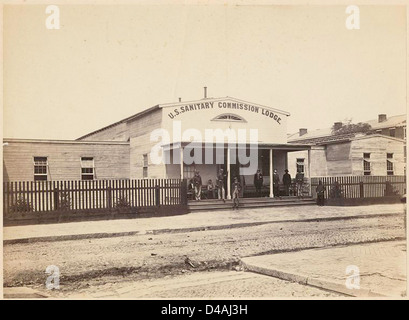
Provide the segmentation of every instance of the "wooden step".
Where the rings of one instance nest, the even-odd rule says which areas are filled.
[[[283,197],[281,200],[267,197],[263,198],[240,198],[240,203],[245,204],[269,204],[278,202],[283,203],[297,202],[310,201],[314,201],[311,197],[299,199],[295,197],[290,198],[288,197]],[[216,200],[212,199],[210,200],[206,199],[200,201],[190,200],[188,203],[189,206],[195,206],[214,205],[223,204],[223,200]],[[232,200],[226,200],[226,202],[232,202]]]
[[[310,198],[305,199],[289,200],[278,200],[269,198],[265,198],[269,200],[262,201],[258,200],[254,201],[250,199],[246,199],[248,201],[241,201],[245,199],[241,199],[240,202],[239,208],[258,208],[275,207],[292,206],[315,205],[316,203],[314,199]],[[226,200],[225,204],[222,200],[205,201],[189,202],[189,207],[190,211],[199,211],[222,210],[231,210],[233,206],[232,200]]]

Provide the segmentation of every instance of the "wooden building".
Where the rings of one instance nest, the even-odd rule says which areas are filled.
[[[192,178],[196,170],[200,172],[204,185],[210,179],[215,180],[220,168],[224,168],[227,175],[227,193],[235,176],[247,185],[253,185],[253,176],[258,168],[263,172],[265,185],[269,185],[271,198],[273,194],[272,181],[273,170],[277,168],[280,178],[288,167],[293,178],[299,168],[307,177],[349,175],[404,175],[405,141],[400,136],[405,134],[406,129],[387,130],[390,136],[386,136],[385,121],[370,135],[354,135],[334,136],[327,133],[313,136],[302,128],[298,135],[287,136],[287,122],[289,112],[230,97],[216,98],[207,98],[205,90],[205,96],[200,100],[157,105],[72,141],[15,139],[4,139],[4,152],[3,163],[4,181],[131,179],[152,178]]]
[[[252,185],[254,175],[257,169],[261,169],[265,178],[264,183],[270,186],[270,196],[274,196],[271,182],[274,168],[283,173],[287,166],[288,153],[304,150],[308,153],[311,146],[287,143],[287,118],[290,114],[285,111],[229,97],[219,98],[209,98],[205,97],[201,100],[157,105],[139,113],[81,137],[75,141],[49,141],[5,139],[3,166],[6,181],[58,180],[87,179],[192,178],[196,170],[200,172],[204,185],[210,179],[215,181],[220,168],[224,168],[227,175],[226,187],[229,198],[231,183],[236,176],[248,185]]]
[[[342,126],[341,122],[334,123],[333,127],[314,130],[310,132],[305,128],[300,129],[297,133],[288,136],[288,143],[306,144],[311,146],[311,172],[306,172],[311,177],[326,176],[365,175],[383,176],[390,175],[405,175],[406,169],[406,115],[393,116],[389,118],[384,114],[379,114],[377,120],[371,120],[366,122],[372,127],[366,134],[360,133],[351,133],[339,135],[333,134],[332,129],[336,129]],[[308,161],[308,155],[305,151],[289,154],[288,162],[290,171],[296,172],[297,168],[303,168],[302,163]]]
[[[3,146],[3,181],[47,181],[70,180],[118,179],[125,179],[129,178],[129,142],[107,141],[93,142],[83,141],[43,140],[15,139],[4,139]]]

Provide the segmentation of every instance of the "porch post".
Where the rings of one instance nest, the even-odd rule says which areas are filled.
[[[230,149],[231,148],[227,147],[227,197],[226,197],[229,201],[231,198],[231,181],[230,164]]]
[[[183,148],[181,144],[180,145],[180,176],[183,181],[184,176],[183,173],[183,162],[184,164],[183,157]]]
[[[311,149],[308,149],[308,170],[309,186],[309,196],[313,195],[312,194],[311,177]]]
[[[270,198],[272,198],[274,197],[273,190],[273,150],[274,149],[270,148],[269,156],[270,174]]]

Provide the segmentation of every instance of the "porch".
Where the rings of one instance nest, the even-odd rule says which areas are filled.
[[[292,206],[296,207],[300,206],[311,205],[316,205],[315,201],[312,197],[308,197],[300,199],[294,196],[281,197],[283,199],[266,197],[250,198],[241,198],[240,201],[239,208],[258,208]],[[224,203],[222,200],[214,199],[206,199],[199,201],[192,200],[188,201],[188,207],[190,212],[204,211],[219,210],[232,210],[232,200],[226,200]]]
[[[292,181],[288,195],[282,182],[284,172],[288,167],[288,153],[305,150],[310,154],[311,147],[307,145],[283,144],[265,144],[261,143],[255,144],[204,143],[196,142],[180,142],[162,146],[165,158],[169,160],[166,165],[166,178],[192,179],[195,171],[199,171],[202,179],[202,199],[210,199],[216,197],[207,193],[207,185],[210,180],[216,187],[216,181],[219,170],[223,168],[226,175],[225,184],[226,198],[231,200],[231,186],[235,176],[240,180],[243,190],[241,196],[243,198],[252,198],[256,196],[256,191],[253,180],[257,169],[260,169],[263,175],[263,184],[261,196],[266,196],[270,198],[274,198],[273,187],[273,173],[276,169],[280,177],[280,196],[288,196],[295,195],[295,172],[292,176]],[[304,196],[311,196],[311,189],[308,176],[311,171],[310,155],[306,164],[305,173],[309,173],[304,179]],[[247,162],[242,163],[243,157]],[[188,191],[188,195],[192,193]]]

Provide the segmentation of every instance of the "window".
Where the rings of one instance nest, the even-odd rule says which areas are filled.
[[[364,160],[363,161],[363,167],[364,175],[371,175],[371,165],[369,160],[370,158],[370,153],[364,153],[363,156]]]
[[[193,165],[185,165],[184,163],[183,170],[183,178],[189,180],[194,177],[195,170],[195,166]]]
[[[147,178],[148,176],[148,154],[143,154],[143,178]]]
[[[387,175],[394,175],[393,160],[392,162],[393,157],[393,153],[387,153]]]
[[[300,172],[304,174],[305,160],[304,158],[297,158],[296,163],[297,168],[297,172]]]
[[[396,132],[395,128],[391,128],[390,130],[389,128],[389,134],[391,137],[395,137]]]
[[[237,115],[233,114],[223,114],[214,118],[213,120],[220,121],[224,121],[241,122],[246,122],[243,118]]]
[[[48,163],[47,157],[34,157],[34,181],[47,181]]]
[[[94,158],[92,157],[81,157],[81,180],[94,180]]]

